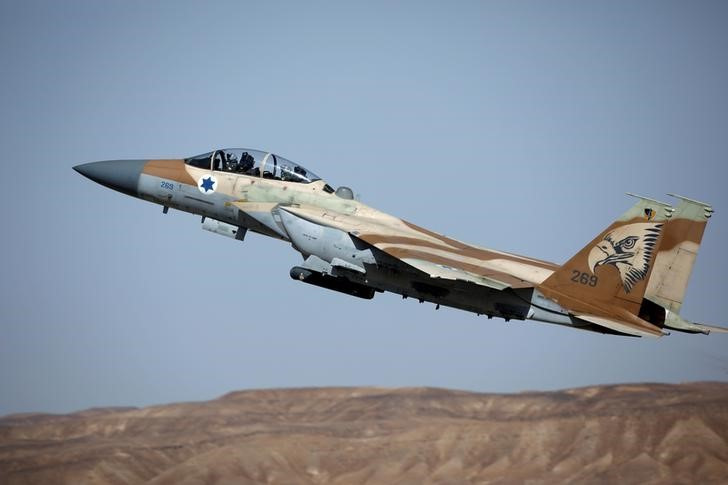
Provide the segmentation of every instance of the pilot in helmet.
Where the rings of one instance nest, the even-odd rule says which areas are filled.
[[[227,153],[226,156],[225,166],[225,170],[229,172],[237,172],[238,170],[238,161],[236,155],[232,153]]]
[[[242,152],[241,159],[239,165],[238,171],[241,173],[248,173],[253,167],[255,162],[254,157],[247,152]]]

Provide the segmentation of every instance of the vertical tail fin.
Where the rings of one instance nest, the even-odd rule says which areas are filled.
[[[708,204],[676,195],[668,194],[681,200],[672,217],[665,225],[663,229],[663,236],[648,284],[645,297],[672,312],[679,313],[682,305],[689,280],[708,220],[713,214],[713,208]]]
[[[664,225],[674,211],[668,204],[637,196],[640,200],[542,283],[540,288],[543,293],[574,312],[595,315],[623,315],[625,311],[634,316],[638,315],[652,267],[657,254]]]

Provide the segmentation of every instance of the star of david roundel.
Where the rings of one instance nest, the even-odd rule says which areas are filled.
[[[214,193],[217,187],[217,181],[215,177],[211,175],[204,175],[198,179],[198,188],[203,194],[207,194]]]

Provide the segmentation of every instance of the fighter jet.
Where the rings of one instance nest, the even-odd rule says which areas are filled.
[[[369,300],[377,293],[388,291],[416,300],[461,309],[492,318],[533,320],[612,335],[658,337],[669,334],[669,329],[691,333],[728,332],[728,329],[686,321],[679,313],[706,224],[714,211],[708,204],[681,197],[678,207],[637,195],[637,202],[563,265],[466,244],[421,227],[361,203],[347,186],[335,189],[310,170],[276,154],[252,149],[237,148],[216,150],[184,159],[112,160],[87,163],[73,167],[77,172],[106,187],[162,206],[164,214],[171,208],[201,216],[203,229],[241,241],[249,231],[285,241],[303,256],[303,262],[289,270],[292,279]]]

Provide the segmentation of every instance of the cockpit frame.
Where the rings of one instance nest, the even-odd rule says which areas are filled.
[[[229,148],[225,149],[219,149],[199,155],[185,159],[186,164],[211,171],[231,173],[286,182],[291,182],[308,184],[322,179],[311,171],[298,164],[273,153],[253,149],[241,148]]]

